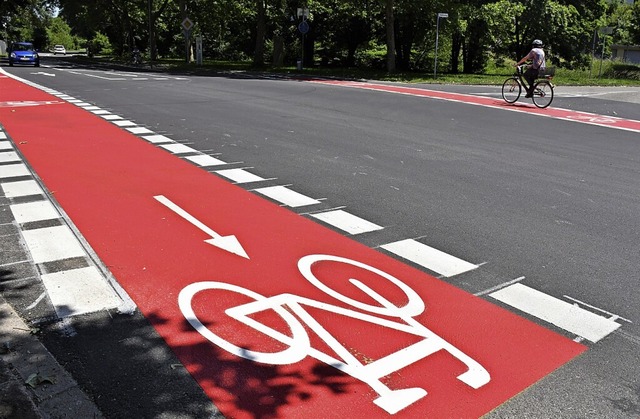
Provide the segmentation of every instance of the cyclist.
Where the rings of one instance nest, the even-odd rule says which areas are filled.
[[[524,74],[524,79],[528,82],[526,98],[531,98],[533,91],[533,85],[535,80],[538,76],[540,71],[546,68],[545,55],[542,40],[536,39],[532,43],[532,50],[515,65],[518,66],[529,60],[531,61],[531,65],[529,66]]]

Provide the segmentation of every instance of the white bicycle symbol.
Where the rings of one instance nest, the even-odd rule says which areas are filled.
[[[346,258],[329,255],[308,255],[298,261],[298,270],[309,282],[325,293],[361,311],[352,310],[292,294],[283,294],[267,297],[242,287],[222,282],[205,281],[188,285],[179,294],[179,306],[187,321],[205,338],[221,348],[240,357],[262,363],[276,365],[292,364],[310,356],[335,368],[369,385],[379,396],[373,402],[390,414],[394,414],[426,396],[428,391],[418,387],[392,390],[379,380],[384,377],[441,350],[445,350],[467,366],[467,371],[456,377],[475,390],[490,382],[490,374],[480,364],[412,318],[425,310],[424,302],[414,290],[393,276],[369,265]],[[367,364],[363,364],[305,310],[304,306],[319,309],[397,330],[423,339],[398,351]],[[196,294],[207,290],[226,290],[249,297],[254,301],[227,309],[226,315],[284,344],[287,348],[278,352],[260,352],[237,346],[215,334],[198,319],[192,306],[192,300]],[[403,291],[408,302],[400,308],[356,278],[348,281],[380,305],[374,305],[355,300],[340,293],[324,284],[312,273],[311,266],[320,261],[338,262],[361,268],[389,281]],[[284,320],[290,329],[290,335],[284,334],[253,319],[248,316],[271,309]],[[302,323],[315,332],[341,359],[335,358],[312,347],[309,338]],[[392,321],[375,315],[399,318],[401,322]]]

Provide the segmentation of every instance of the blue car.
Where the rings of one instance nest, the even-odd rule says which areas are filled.
[[[39,56],[35,50],[32,43],[26,42],[14,42],[11,47],[9,58],[9,65],[12,66],[15,64],[33,65],[39,68],[40,64],[40,60]]]

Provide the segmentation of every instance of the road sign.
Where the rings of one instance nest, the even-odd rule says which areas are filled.
[[[303,35],[309,32],[310,27],[307,21],[305,21],[307,20],[303,21],[298,25],[298,29],[300,32]]]
[[[448,13],[438,13],[438,16],[436,17],[441,18],[447,18],[449,17]]]
[[[190,17],[186,17],[182,22],[181,24],[182,28],[186,31],[190,31],[194,25],[194,23],[188,18]]]
[[[614,28],[609,26],[605,26],[607,27],[600,27],[599,29],[599,33],[605,35],[611,35],[613,32]]]

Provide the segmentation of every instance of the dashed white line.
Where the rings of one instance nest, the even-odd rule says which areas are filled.
[[[188,160],[196,164],[203,167],[211,166],[226,165],[227,163],[223,161],[208,155],[200,154],[202,155],[190,156],[184,157]]]
[[[124,119],[120,116],[111,114],[105,114],[101,115],[101,117],[106,120],[112,121],[116,120],[120,120]]]
[[[194,149],[183,144],[176,143],[172,144],[162,144],[159,146],[165,149],[174,154],[193,153],[199,153],[198,151]]]
[[[265,179],[259,176],[249,172],[244,169],[237,168],[239,169],[229,169],[214,171],[218,174],[237,183],[247,183],[260,181],[264,181]]]
[[[310,216],[342,230],[350,234],[360,234],[383,229],[383,227],[342,210],[334,210],[320,213],[310,214]]]
[[[148,129],[149,128],[141,127],[132,127],[130,128],[126,128],[127,130],[128,131],[134,134],[138,135],[145,134],[150,134],[154,132]]]
[[[515,308],[552,324],[595,343],[621,326],[616,322],[551,296],[522,284],[517,283],[490,294],[491,297]]]
[[[388,251],[446,277],[454,276],[477,268],[478,266],[436,249],[412,239],[403,240],[379,246]]]
[[[114,120],[111,122],[120,127],[127,127],[136,126],[137,124],[131,121],[127,120]]]
[[[154,144],[168,142],[173,142],[175,141],[163,135],[159,135],[157,134],[155,135],[151,135],[143,136],[142,138],[151,143],[156,143]]]
[[[292,207],[298,207],[317,204],[321,202],[317,200],[292,190],[284,186],[274,186],[255,189],[255,191],[264,195],[285,205]]]

